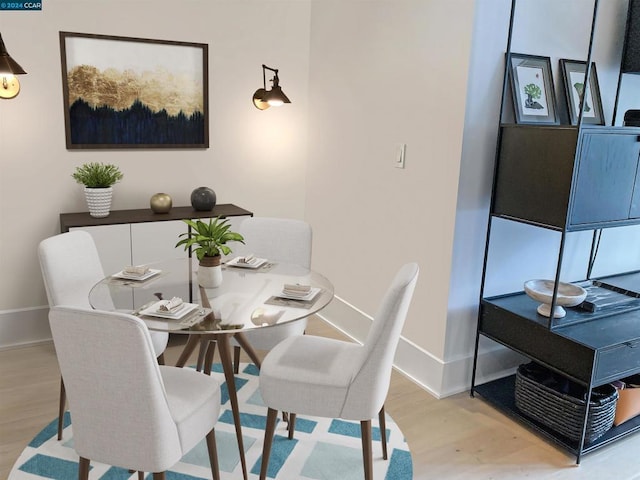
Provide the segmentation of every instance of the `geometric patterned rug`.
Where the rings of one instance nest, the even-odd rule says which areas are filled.
[[[359,422],[298,415],[296,419],[296,431],[294,440],[287,439],[285,423],[280,420],[277,427],[269,463],[269,478],[280,480],[363,480],[363,469]],[[57,441],[57,418],[45,427],[28,445],[13,466],[8,480],[32,480],[41,479],[68,480],[77,478],[78,457],[73,447],[73,436],[70,414],[66,412],[63,440]],[[258,386],[258,369],[252,364],[241,364],[241,372],[235,378],[242,423],[246,462],[250,479],[258,479],[266,419],[266,408],[261,399]],[[372,421],[373,438],[374,478],[378,480],[409,480],[413,478],[411,454],[400,430],[388,414],[386,420],[389,460],[383,460],[377,418]],[[222,399],[221,414],[215,428],[221,476],[222,480],[242,478],[232,413],[221,365],[214,363],[212,375],[220,376]],[[206,445],[204,439],[167,472],[167,480],[193,480],[212,479]],[[130,474],[127,470],[91,461],[90,479],[113,480],[137,480],[137,474]],[[151,474],[144,477],[151,479]]]

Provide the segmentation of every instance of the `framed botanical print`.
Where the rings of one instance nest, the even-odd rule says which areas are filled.
[[[510,62],[509,69],[509,78],[513,99],[514,111],[516,123],[523,124],[559,124],[558,120],[550,59],[549,57],[512,53],[508,57]]]
[[[585,82],[586,62],[566,59],[560,59],[560,67],[571,125],[577,125],[580,108],[580,103],[585,92],[584,84]],[[582,122],[591,124],[604,125],[604,118],[595,62],[592,62],[590,72],[589,80],[587,86],[582,115]]]

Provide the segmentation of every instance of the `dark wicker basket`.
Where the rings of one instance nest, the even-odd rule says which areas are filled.
[[[532,418],[572,441],[578,442],[581,437],[585,411],[585,405],[586,389],[537,364],[532,363],[520,365],[516,373],[515,396],[516,406],[527,416]],[[617,390],[611,385],[603,385],[592,390],[585,437],[585,443],[591,443],[609,430],[613,424],[618,396]]]

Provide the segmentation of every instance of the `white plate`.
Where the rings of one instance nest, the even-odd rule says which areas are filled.
[[[162,272],[161,270],[153,269],[149,269],[149,271],[143,275],[134,275],[128,274],[123,271],[117,273],[112,275],[115,278],[137,281],[142,281],[152,277]]]
[[[139,312],[140,315],[151,316],[170,319],[179,319],[183,317],[190,312],[197,308],[199,308],[199,304],[187,303],[183,303],[181,308],[173,312],[161,311],[159,310],[159,306],[163,304],[166,301],[163,300],[156,302],[149,307]]]
[[[308,293],[302,295],[298,294],[294,294],[286,293],[283,291],[276,295],[276,297],[281,298],[295,300],[309,301],[313,299],[319,293],[321,289],[317,287],[312,287]]]
[[[240,259],[245,258],[239,256],[226,263],[227,266],[242,268],[256,269],[260,267],[267,262],[267,259],[254,257],[249,263],[240,262]]]

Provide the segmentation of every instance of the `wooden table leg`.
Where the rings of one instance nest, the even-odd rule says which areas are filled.
[[[233,333],[223,333],[215,335],[216,342],[219,346],[219,353],[227,386],[229,398],[231,404],[235,427],[238,446],[243,475],[244,480],[248,480],[248,475],[245,456],[240,416],[233,368],[232,347],[231,349],[230,339]],[[203,308],[211,308],[205,289],[200,286],[200,297]],[[198,340],[196,338],[196,345]]]
[[[213,335],[209,337],[209,341],[207,342],[207,346],[205,358],[204,362],[204,370],[203,370],[205,374],[210,375],[212,370],[212,366],[216,345],[216,341]]]
[[[195,349],[199,345],[200,339],[200,335],[192,334],[188,336],[188,340],[178,360],[177,361],[175,366],[180,367],[184,367],[184,366]]]
[[[261,362],[252,346],[246,338],[242,332],[234,333],[234,336],[237,342],[248,355],[252,361],[257,367],[259,370],[261,367]]]
[[[232,349],[230,343],[230,338],[232,334],[219,334],[217,337],[220,355],[227,386],[228,393],[232,408],[240,457],[243,473],[244,480],[248,479],[244,450],[240,418],[232,359]]]

